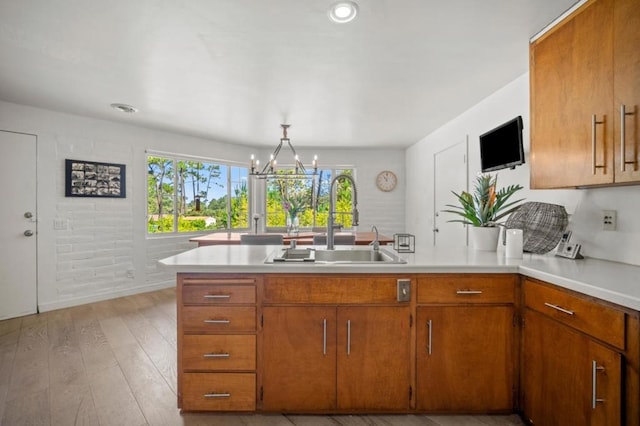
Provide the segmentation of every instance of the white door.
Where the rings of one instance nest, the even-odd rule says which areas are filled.
[[[458,205],[457,199],[451,191],[458,193],[467,189],[468,172],[467,161],[467,151],[468,141],[466,137],[463,141],[444,150],[434,154],[434,213],[433,238],[434,246],[446,247],[467,246],[467,231],[465,225],[458,223],[450,223],[447,221],[458,218],[454,215],[442,212],[443,209],[448,209],[447,204]]]
[[[30,314],[37,312],[37,274],[36,253],[37,247],[36,176],[36,136],[0,131],[0,179],[2,191],[2,206],[0,210],[0,320]]]

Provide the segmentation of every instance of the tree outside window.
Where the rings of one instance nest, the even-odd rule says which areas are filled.
[[[327,225],[329,206],[330,183],[333,176],[341,174],[353,175],[353,171],[349,169],[341,170],[321,169],[314,179],[310,173],[309,178],[296,179],[292,178],[269,178],[266,183],[266,228],[282,228],[286,226],[287,211],[285,207],[293,205],[301,210],[297,214],[301,227],[321,227]],[[349,229],[352,225],[352,187],[351,182],[345,179],[336,183],[336,224],[340,224]],[[293,170],[279,170],[281,175],[292,174]]]
[[[248,168],[218,163],[149,156],[147,160],[148,170],[148,233],[154,233],[211,231],[225,229],[248,229],[248,190],[247,186]]]

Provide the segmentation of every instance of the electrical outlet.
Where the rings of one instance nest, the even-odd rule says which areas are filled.
[[[411,279],[397,279],[397,302],[409,302],[411,299]]]
[[[615,231],[617,224],[617,212],[614,210],[603,210],[602,212],[603,230],[608,231]]]

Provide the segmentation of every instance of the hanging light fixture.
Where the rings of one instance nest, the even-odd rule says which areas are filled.
[[[290,126],[290,124],[281,124],[283,135],[279,143],[271,155],[269,162],[260,169],[260,163],[253,154],[251,155],[250,166],[250,175],[259,178],[277,177],[280,178],[296,178],[307,177],[309,176],[304,165],[300,160],[287,134],[287,130]],[[286,143],[293,154],[295,171],[292,173],[277,173],[277,158],[282,146]],[[316,175],[317,171],[317,156],[314,155],[314,158],[311,166],[313,170],[312,176]]]

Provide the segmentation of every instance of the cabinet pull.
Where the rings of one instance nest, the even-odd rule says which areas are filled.
[[[351,337],[351,321],[349,320],[347,320],[347,355],[350,355]]]
[[[327,320],[325,319],[323,319],[323,355],[326,355],[327,353]]]
[[[230,299],[231,295],[227,294],[216,294],[214,295],[204,295],[203,297],[206,299]]]
[[[457,290],[456,293],[458,295],[478,295],[484,293],[480,290]]]
[[[231,354],[227,353],[206,353],[208,354],[203,354],[203,357],[206,358],[229,358]]]
[[[231,397],[231,394],[229,393],[208,393],[203,395],[205,399],[206,398],[227,398]]]
[[[574,312],[570,310],[565,309],[561,307],[560,306],[545,302],[544,305],[551,308],[559,311],[569,315],[574,315]]]
[[[605,123],[602,121],[597,121],[595,113],[592,116],[592,170],[592,174],[595,175],[597,168],[604,168],[604,165],[596,165],[596,125]]]
[[[596,360],[592,360],[592,409],[596,409],[597,403],[602,403],[606,401],[603,399],[597,398],[597,372],[606,370],[604,366],[598,366]]]
[[[428,336],[427,347],[428,355],[431,355],[432,353],[432,320],[428,320],[427,323],[428,332]]]
[[[226,319],[214,320],[216,319],[211,319],[207,320],[204,320],[204,323],[211,324],[229,324],[230,322],[230,320]]]
[[[621,119],[620,127],[620,132],[621,158],[621,171],[624,172],[626,171],[626,164],[635,164],[635,161],[626,161],[626,116],[633,115],[635,114],[632,112],[626,112],[626,108],[625,104],[621,104],[620,109],[620,121]]]

